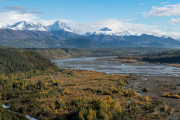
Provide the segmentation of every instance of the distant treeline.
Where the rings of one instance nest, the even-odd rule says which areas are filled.
[[[48,48],[36,49],[38,48],[30,49],[20,49],[22,50],[26,50],[35,51],[42,55],[43,56],[51,60],[54,59],[58,59],[74,57],[93,57],[110,56],[114,56],[131,55],[141,55],[148,54],[157,53],[165,51],[172,50],[168,48],[164,48],[148,47],[120,47],[118,48],[96,48],[78,49],[60,48],[54,48],[46,49]]]
[[[166,63],[180,63],[180,50],[175,50],[177,51],[170,51],[154,54],[153,54],[143,58],[142,60],[144,61],[151,62]]]

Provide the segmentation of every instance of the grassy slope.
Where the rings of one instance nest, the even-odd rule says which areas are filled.
[[[81,38],[72,39],[62,40],[46,39],[38,39],[34,38],[32,39],[15,40],[1,41],[0,40],[0,44],[5,46],[9,46],[19,48],[94,48],[101,47],[101,46],[95,43],[94,43],[87,39]]]

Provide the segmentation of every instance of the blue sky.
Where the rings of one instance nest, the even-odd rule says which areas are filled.
[[[75,32],[79,33],[83,33],[89,31],[94,31],[99,29],[102,27],[108,27],[115,30],[122,30],[120,31],[127,30],[136,31],[140,33],[157,34],[163,35],[166,34],[170,36],[180,36],[180,1],[178,0],[118,0],[0,0],[0,22],[6,22],[12,24],[18,21],[24,20],[29,21],[42,21],[46,24],[52,24],[56,20],[60,20],[68,24]]]

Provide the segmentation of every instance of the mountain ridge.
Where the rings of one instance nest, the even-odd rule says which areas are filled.
[[[98,35],[104,35],[119,36],[128,36],[132,35],[136,36],[140,36],[142,34],[139,34],[133,31],[128,30],[124,31],[116,30],[116,31],[111,29],[107,27],[103,27],[105,28],[101,28],[99,31],[91,32],[87,32],[83,34],[83,36]]]
[[[47,25],[47,26],[40,22],[31,22],[23,21],[17,22],[11,25],[9,25],[5,23],[0,23],[0,29],[7,29],[18,30],[22,30],[37,31],[56,31],[63,30],[65,31],[74,33],[73,29],[72,31],[71,28],[64,23],[58,20],[56,21],[54,21],[56,22],[50,25]]]
[[[71,28],[64,23],[58,20],[53,24],[48,26],[46,26],[46,29],[49,31],[57,31],[62,30],[74,33],[73,29],[72,31]]]
[[[67,39],[80,37],[81,36],[71,30],[71,28],[66,25],[66,24],[59,21],[57,21],[53,24],[48,26],[43,25],[42,23],[28,22],[24,21],[20,21],[12,25],[8,25],[4,23],[0,24],[0,40],[11,40],[24,39],[28,39],[32,38],[32,39],[36,38],[45,39],[49,39],[62,40]]]
[[[2,27],[0,30],[0,45],[4,45],[16,47],[28,47],[33,48],[31,47],[36,47],[40,48],[41,47],[46,48],[63,47],[67,48],[68,47],[74,48],[105,47],[133,47],[131,46],[139,47],[143,46],[148,47],[148,46],[163,47],[180,47],[180,41],[174,39],[166,36],[159,37],[152,35],[143,34],[139,34],[133,31],[125,30],[127,31],[116,31],[111,29],[107,27],[101,28],[99,31],[91,32],[84,34],[83,36],[76,33],[68,26],[64,23],[60,21],[56,21],[54,24],[47,26],[42,25],[44,24],[39,23],[35,23],[31,22],[31,23],[25,21],[21,21],[16,23],[12,25],[8,25],[4,23],[0,25]],[[9,43],[7,42],[12,42],[13,44]]]

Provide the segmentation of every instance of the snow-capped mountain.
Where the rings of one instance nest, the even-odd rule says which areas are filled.
[[[139,34],[133,31],[127,30],[122,32],[123,34],[123,36],[129,36],[133,35],[134,36],[139,36],[143,34]]]
[[[45,26],[43,24],[39,23],[37,23],[33,22],[29,23],[25,21],[20,21],[22,22],[18,22],[14,24],[7,27],[8,29],[17,30],[24,30],[39,31],[47,31]]]
[[[6,23],[0,23],[0,28],[2,28],[3,29],[8,27],[9,25]]]
[[[16,23],[12,25],[9,25],[5,23],[0,23],[0,43],[1,45],[5,45],[10,44],[14,46],[11,42],[12,41],[16,41],[15,45],[20,44],[21,44],[21,40],[25,42],[30,40],[32,45],[35,47],[40,45],[40,47],[42,43],[46,43],[45,46],[48,47],[60,47],[56,45],[62,44],[61,45],[61,47],[70,47],[74,45],[81,47],[85,45],[91,44],[91,42],[95,45],[99,46],[108,47],[117,47],[146,46],[165,47],[180,46],[180,41],[178,41],[166,35],[159,32],[158,31],[151,34],[139,34],[135,32],[129,30],[123,31],[110,29],[107,27],[102,28],[98,31],[93,32],[89,32],[85,34],[82,36],[76,33],[69,27],[64,23],[57,21],[51,25],[47,26],[46,26],[42,23],[21,21]],[[178,37],[178,33],[176,36]],[[23,45],[20,47],[24,47]]]
[[[46,27],[47,30],[50,31],[60,31],[61,30],[69,32],[74,32],[73,29],[72,31],[70,27],[69,27],[64,23],[58,20],[59,21],[57,21],[53,24]]]
[[[70,27],[69,28],[66,24],[59,21],[57,21],[51,25],[47,26],[44,25],[43,22],[32,22],[20,21],[22,22],[18,22],[12,25],[8,25],[4,23],[1,23],[0,26],[0,40],[3,39],[9,40],[14,39],[27,39],[32,38],[49,39],[53,39],[60,40],[74,38],[81,37],[81,36],[73,32]]]
[[[37,31],[51,31],[49,32],[56,31],[63,31],[70,32],[74,33],[74,31],[64,23],[58,20],[59,21],[57,21],[51,25],[47,26],[43,25],[43,23],[31,22],[21,21],[16,23],[12,25],[9,25],[5,23],[0,23],[0,28],[3,29],[7,29],[18,30],[22,30]]]
[[[104,35],[119,36],[131,36],[131,35],[135,36],[139,36],[141,35],[137,33],[132,31],[126,30],[128,31],[117,31],[110,29],[106,27],[105,27],[103,28],[102,28],[98,31],[92,32],[88,32],[82,35],[85,35],[83,36],[97,35]]]

